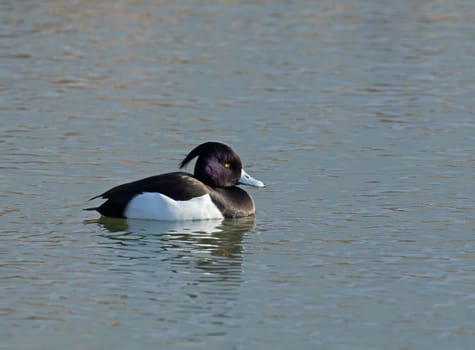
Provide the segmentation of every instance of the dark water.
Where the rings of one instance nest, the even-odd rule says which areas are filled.
[[[237,349],[311,348],[331,349],[472,349],[475,343],[475,155],[475,49],[475,4],[471,1],[299,1],[222,1],[216,2],[80,1],[8,1],[0,3],[0,124],[1,128],[0,285],[0,349],[202,348]],[[239,151],[249,173],[267,183],[266,189],[250,189],[259,210],[255,219],[176,224],[142,221],[99,220],[95,214],[80,210],[90,205],[87,199],[119,183],[174,169],[191,148],[206,140],[221,140]]]

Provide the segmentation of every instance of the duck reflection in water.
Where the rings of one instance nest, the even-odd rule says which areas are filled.
[[[206,276],[200,276],[207,280],[221,280],[239,276],[241,272],[241,256],[243,235],[255,227],[255,216],[233,219],[168,222],[155,221],[149,220],[119,219],[103,217],[95,221],[105,232],[104,237],[119,245],[120,254],[131,259],[142,259],[166,261],[171,264],[170,268],[178,271],[184,268],[188,269],[194,267],[206,272]]]

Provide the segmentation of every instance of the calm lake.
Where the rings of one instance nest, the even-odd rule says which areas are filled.
[[[147,0],[0,1],[0,241],[0,349],[419,349],[474,349],[475,341],[475,3],[471,0],[439,1],[231,1],[151,1]],[[245,188],[256,200],[257,217],[235,220],[169,223],[140,220],[107,219],[81,209],[100,203],[87,200],[116,185],[160,173],[176,171],[181,160],[194,146],[206,141],[222,141],[238,151],[249,174],[266,183],[266,189]]]

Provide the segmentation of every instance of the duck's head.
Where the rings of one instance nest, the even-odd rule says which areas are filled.
[[[239,184],[257,187],[265,187],[264,183],[253,178],[242,169],[242,162],[238,154],[227,145],[217,142],[207,142],[198,146],[191,151],[180,164],[180,168],[186,166],[193,158],[198,157],[194,170],[194,176],[204,183],[214,187],[229,187]]]

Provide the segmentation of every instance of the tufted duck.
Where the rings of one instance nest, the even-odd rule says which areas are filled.
[[[193,175],[185,172],[174,172],[154,176],[117,186],[91,199],[102,198],[108,200],[98,207],[89,208],[85,210],[95,210],[106,217],[149,219],[173,221],[244,217],[255,214],[255,206],[252,197],[236,185],[240,184],[258,187],[264,187],[264,183],[251,177],[242,168],[242,163],[238,154],[227,145],[216,142],[206,142],[193,149],[180,164],[181,169],[197,156]]]

